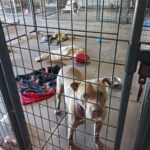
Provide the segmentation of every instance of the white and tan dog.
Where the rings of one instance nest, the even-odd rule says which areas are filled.
[[[105,106],[107,98],[105,86],[106,83],[110,85],[110,81],[106,78],[100,78],[98,82],[98,84],[96,79],[88,80],[84,81],[84,78],[80,71],[76,68],[74,68],[71,66],[65,66],[59,72],[57,79],[57,94],[56,113],[59,114],[60,112],[60,106],[61,96],[63,92],[65,96],[65,102],[67,106],[68,110],[68,132],[69,146],[69,150],[74,150],[73,135],[74,131],[77,127],[79,124],[84,123],[85,119],[89,119],[94,121],[95,123],[95,143],[96,145],[100,150],[104,148],[104,147],[103,143],[99,140],[99,135],[102,125],[104,118],[105,120],[106,112],[106,108]]]

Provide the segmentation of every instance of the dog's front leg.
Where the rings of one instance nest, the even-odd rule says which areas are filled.
[[[96,122],[94,128],[95,132],[94,130],[95,134],[95,143],[96,147],[100,150],[104,150],[104,144],[100,141],[99,136],[99,134],[103,124],[101,123],[103,122]]]
[[[56,107],[55,114],[60,115],[60,111],[61,113],[60,109],[61,97],[61,96],[63,92],[63,86],[60,82],[59,76],[57,79],[57,86],[56,90],[57,88],[56,101]]]
[[[68,134],[69,146],[69,150],[74,150],[75,148],[73,140],[73,135],[76,127],[75,116],[71,114],[68,114]]]

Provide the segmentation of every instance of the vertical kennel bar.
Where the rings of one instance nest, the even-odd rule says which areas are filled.
[[[128,103],[130,92],[133,76],[133,75],[136,70],[138,58],[138,56],[140,45],[140,41],[143,24],[145,12],[146,8],[147,0],[137,0],[135,8],[134,16],[133,21],[132,29],[129,44],[129,46],[126,58],[125,69],[125,74],[123,88],[121,96],[121,100],[119,112],[117,127],[116,135],[115,140],[114,150],[120,150],[120,146],[123,132],[125,119]]]
[[[37,26],[36,15],[35,8],[33,0],[31,0],[29,1],[32,13],[32,16],[34,29],[35,33],[37,30]]]
[[[20,102],[19,96],[17,90],[15,81],[12,68],[11,63],[9,56],[4,34],[1,22],[0,23],[0,45],[0,73],[1,71],[0,81],[1,89],[4,100],[8,113],[13,129],[16,136],[17,141],[21,150],[31,150],[32,148],[28,132],[26,125],[24,116]]]
[[[14,11],[14,12],[16,19],[15,17],[15,22],[19,23],[18,12],[17,14],[16,1],[14,0],[12,0]]]
[[[0,79],[0,87],[1,91],[4,101],[8,114],[9,118],[10,118],[11,124],[13,128],[13,130],[16,136],[17,141],[19,145],[20,149],[25,149],[23,142],[22,137],[19,130],[18,131],[18,127],[19,129],[16,117],[14,111],[13,105],[11,101],[11,98],[9,94],[9,91],[6,85],[5,78],[3,72],[2,66],[0,62],[0,74],[1,72]]]
[[[148,150],[150,149],[150,145],[149,141],[150,137],[150,116],[149,118],[150,110],[150,78],[149,78],[146,83],[144,96],[143,105],[141,116],[140,122],[137,135],[136,138],[136,140],[133,150]]]

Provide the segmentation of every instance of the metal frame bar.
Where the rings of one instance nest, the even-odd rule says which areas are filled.
[[[30,3],[30,4],[32,11],[32,16],[34,28],[34,31],[37,31],[37,23],[35,13],[35,8],[33,0],[31,0]]]
[[[150,148],[150,144],[148,140],[149,140],[150,136],[150,116],[149,118],[150,110],[150,79],[148,79],[145,87],[145,91],[143,103],[143,107],[141,115],[140,123],[138,128],[138,132],[136,138],[136,140],[133,150],[138,150],[136,149],[141,150],[149,150]]]
[[[125,68],[125,74],[123,88],[121,96],[121,102],[119,112],[117,127],[117,131],[116,133],[114,150],[120,150],[121,141],[124,127],[125,120],[127,109],[129,97],[132,81],[134,72],[136,71],[137,64],[138,60],[138,56],[140,47],[140,41],[142,30],[144,18],[147,1],[148,0],[142,0],[144,1],[138,0],[137,0],[135,10],[133,21],[131,36],[129,43],[128,53],[127,54]]]
[[[16,21],[17,18],[17,20],[18,24],[19,23],[18,12],[17,14],[16,1],[14,0],[12,0],[13,5],[14,9],[14,13],[16,18],[15,21]]]
[[[5,42],[7,43],[20,38],[24,36],[29,36],[25,33],[21,35],[14,38],[10,39],[7,41]],[[34,31],[34,30],[30,32],[28,33],[33,33]]]
[[[0,45],[0,70],[1,74],[0,78],[2,95],[3,95],[5,104],[8,112],[9,117],[11,121],[12,127],[13,125],[14,132],[16,136],[17,141],[19,145],[20,149],[25,149],[30,150],[32,149],[32,145],[31,145],[29,136],[25,121],[25,120],[19,97],[18,92],[16,87],[16,83],[14,79],[14,76],[12,68],[11,63],[9,56],[4,34],[1,22],[0,23]]]

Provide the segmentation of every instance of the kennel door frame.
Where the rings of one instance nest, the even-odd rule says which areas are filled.
[[[121,95],[121,101],[119,111],[117,126],[117,129],[115,139],[114,150],[120,150],[121,143],[124,126],[126,115],[128,104],[130,93],[133,77],[134,74],[136,70],[138,61],[140,60],[140,50],[141,42],[140,42],[142,31],[145,13],[147,2],[147,0],[142,0],[144,1],[138,0],[136,2],[136,3],[133,20],[132,29],[129,42],[129,45],[126,57],[125,68],[125,72],[123,85],[123,89]],[[149,55],[145,56],[148,57],[149,57]]]
[[[150,149],[150,145],[149,141],[150,137],[150,116],[149,118],[150,110],[150,78],[148,78],[146,82],[146,85],[144,90],[144,94],[143,103],[141,115],[140,120],[139,126],[138,127],[136,139],[133,150],[141,150],[145,149],[143,150],[148,150]]]
[[[26,149],[27,150],[32,150],[32,147],[27,128],[24,115],[20,101],[16,85],[16,83],[9,56],[5,38],[3,30],[2,23],[0,22],[0,63],[0,74],[1,72],[0,79],[0,88],[4,101],[8,114],[16,139],[20,149],[22,150]]]

